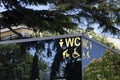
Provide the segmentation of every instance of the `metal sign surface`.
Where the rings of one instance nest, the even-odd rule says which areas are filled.
[[[120,79],[119,75],[119,71],[117,74],[116,69],[116,68],[120,69],[118,68],[117,63],[119,63],[118,59],[120,58],[118,53],[116,55],[114,50],[102,44],[95,41],[80,34],[75,34],[77,35],[67,35],[52,37],[44,38],[28,39],[18,40],[8,41],[4,41],[0,42],[0,71],[4,72],[0,75],[0,80],[7,79],[15,80],[13,79],[28,80],[36,79],[41,80],[52,80],[56,79],[65,80],[99,80],[104,79],[108,80],[112,79],[116,80]],[[116,63],[113,62],[115,61]],[[114,64],[114,69],[113,67]],[[39,76],[34,76],[37,75]]]

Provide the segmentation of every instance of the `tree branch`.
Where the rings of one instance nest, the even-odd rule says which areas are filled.
[[[19,38],[23,38],[22,34],[21,34],[14,30],[10,27],[7,27],[9,30],[18,35]]]

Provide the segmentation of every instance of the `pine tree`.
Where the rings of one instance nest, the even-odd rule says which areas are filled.
[[[81,23],[79,24],[84,24],[85,21],[85,19],[88,25],[87,27],[89,27],[89,25],[91,25],[95,23],[99,24],[99,28],[103,28],[103,32],[110,32],[115,34],[119,33],[120,14],[119,13],[120,8],[118,4],[115,3],[119,3],[119,1],[113,0],[0,0],[0,6],[5,8],[7,10],[0,13],[1,17],[0,18],[0,24],[1,28],[8,28],[15,33],[19,35],[21,35],[15,31],[10,27],[15,26],[17,26],[23,24],[29,27],[34,29],[34,31],[46,31],[46,30],[50,32],[60,32],[58,33],[63,34],[67,33],[67,29],[73,29],[77,27],[77,22]],[[46,5],[48,4],[52,4],[54,5],[54,9],[42,10],[36,10],[27,8],[27,6],[33,6]],[[97,26],[93,26],[94,28]]]
[[[31,80],[39,80],[39,74],[38,61],[38,56],[36,52],[33,59],[31,74]]]

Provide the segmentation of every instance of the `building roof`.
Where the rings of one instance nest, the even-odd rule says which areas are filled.
[[[25,26],[20,26],[16,27],[10,27],[15,30],[17,29],[24,28],[28,28]],[[1,33],[9,31],[11,31],[7,28],[3,28],[5,29],[1,29],[0,33],[1,31]]]

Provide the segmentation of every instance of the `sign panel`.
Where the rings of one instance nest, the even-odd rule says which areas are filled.
[[[72,36],[68,37],[53,38],[51,38],[40,40],[39,39],[35,40],[26,40],[18,41],[18,40],[11,42],[8,41],[9,45],[5,42],[0,44],[0,71],[2,71],[4,72],[0,74],[0,79],[2,80],[6,79],[15,80],[15,79],[22,80],[37,80],[35,79],[42,80],[52,80],[56,79],[76,80],[82,80],[82,65],[81,40],[81,36]]]
[[[80,48],[81,44],[81,38],[79,37],[71,37],[73,38],[68,38],[60,39],[59,42],[59,46],[63,51],[64,49],[63,53],[62,51],[63,59],[70,57],[74,58],[78,58],[82,55],[81,54],[80,50],[81,52],[81,46]]]
[[[120,71],[120,64],[119,66],[120,60],[120,55],[114,53],[100,44],[95,41],[80,35],[70,35],[68,36],[62,36],[49,38],[39,39],[41,38],[33,39],[29,39],[10,41],[6,41],[0,42],[0,73],[0,80],[17,80],[15,79],[22,80],[37,80],[35,79],[42,80],[119,80],[120,78],[120,74],[119,69]]]

